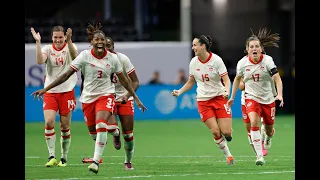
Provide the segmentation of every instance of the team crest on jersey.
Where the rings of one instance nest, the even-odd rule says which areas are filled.
[[[196,68],[196,71],[200,71],[199,67],[197,70]]]
[[[90,64],[91,67],[95,67],[95,65],[94,64]]]
[[[214,70],[214,68],[210,67],[209,70],[211,72],[215,71]]]
[[[51,53],[51,56],[56,56],[56,54],[55,53]]]
[[[261,65],[260,70],[263,71],[264,69],[263,65],[262,67]]]
[[[66,53],[66,51],[62,51],[62,54],[65,55]]]
[[[111,67],[110,64],[107,64],[106,67],[108,69]]]
[[[246,71],[250,71],[249,67],[248,69],[247,67]]]

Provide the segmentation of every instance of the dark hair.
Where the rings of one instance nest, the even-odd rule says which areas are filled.
[[[252,34],[246,41],[245,47],[247,47],[248,46],[250,41],[257,40],[260,42],[260,46],[262,47],[263,53],[265,53],[264,47],[279,47],[278,44],[279,40],[280,42],[280,37],[278,33],[269,34],[272,33],[270,32],[272,31],[265,27],[264,28],[260,28],[257,34],[257,35],[250,29]],[[245,48],[245,53],[247,53],[247,51]]]
[[[110,40],[112,47],[113,45],[113,50],[111,50],[107,48],[109,51],[114,53],[114,42],[112,38],[110,37],[106,37],[106,40]]]
[[[207,51],[210,52],[210,50],[212,43],[212,39],[209,35],[205,36],[206,35],[201,35],[197,37],[196,37],[199,41],[200,45],[205,44],[206,48]]]
[[[88,34],[87,39],[90,44],[93,38],[96,33],[102,33],[105,37],[105,33],[99,29],[103,28],[102,27],[101,23],[95,23],[94,27],[93,25],[89,23],[89,24],[86,29],[87,34],[87,36]]]
[[[54,26],[51,31],[51,35],[53,35],[53,32],[60,32],[61,31],[65,33],[64,28],[65,27],[59,26]]]

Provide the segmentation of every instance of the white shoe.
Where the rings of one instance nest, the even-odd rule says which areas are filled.
[[[257,157],[256,161],[255,162],[255,163],[258,167],[259,165],[262,166],[265,164],[265,161],[262,155],[261,157]]]
[[[88,170],[96,174],[97,174],[99,170],[99,166],[95,163],[93,163],[88,166]]]

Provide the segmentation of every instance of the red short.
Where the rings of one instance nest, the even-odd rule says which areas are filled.
[[[129,115],[133,116],[134,114],[134,102],[133,100],[129,100],[125,103],[127,104],[121,104],[121,102],[116,102],[115,105],[115,111],[114,109],[115,114],[120,115]]]
[[[197,101],[198,107],[198,111],[203,122],[212,117],[216,117],[217,119],[222,118],[232,118],[232,113],[231,109],[228,108],[226,104],[227,103],[227,99],[226,99],[222,96],[218,96],[206,101]]]
[[[95,101],[90,103],[82,103],[82,109],[87,126],[91,126],[96,124],[96,113],[99,111],[108,111],[112,113],[114,112],[114,105],[115,107],[114,99],[114,95],[109,95],[107,96],[103,96],[99,98]]]
[[[241,105],[242,115],[242,116],[244,123],[250,123],[250,119],[249,118],[246,110],[246,106],[245,105]]]
[[[76,106],[76,102],[74,90],[72,90],[72,91],[60,93],[50,93],[48,92],[44,94],[43,103],[43,109],[46,110],[53,110],[58,111],[59,109],[59,114],[63,116],[67,115],[70,112],[74,110]]]
[[[274,123],[276,109],[275,106],[275,102],[274,102],[270,104],[263,104],[259,103],[254,100],[248,99],[245,100],[246,106],[246,111],[248,115],[251,112],[256,112],[259,116],[263,118],[264,123],[267,125],[273,125]]]

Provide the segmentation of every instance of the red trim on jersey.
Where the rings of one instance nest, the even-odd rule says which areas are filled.
[[[55,46],[53,42],[52,44],[53,49],[55,49],[57,51],[61,51],[67,44],[65,41],[61,49],[59,49],[56,47]]]
[[[204,64],[208,62],[211,58],[212,56],[212,51],[211,53],[210,51],[209,56],[205,62],[202,62],[198,56],[198,59],[199,61]]]
[[[228,72],[226,72],[219,75],[221,76],[222,77],[228,74]]]
[[[118,54],[114,51],[113,53],[116,54]]]
[[[96,58],[98,59],[102,59],[106,56],[108,51],[107,50],[106,48],[102,57],[98,57],[94,52],[94,51],[93,47],[91,50],[91,54]]]
[[[261,62],[263,58],[263,54],[261,54],[260,57],[260,59],[256,62],[253,61],[249,55],[248,57],[250,62],[254,64],[257,64]]]
[[[116,72],[116,75],[123,73],[122,72],[121,70],[120,72]]]
[[[71,65],[69,66],[76,71],[78,71],[78,70],[75,66]]]
[[[127,73],[128,75],[135,71],[134,67],[132,70],[131,70]]]

